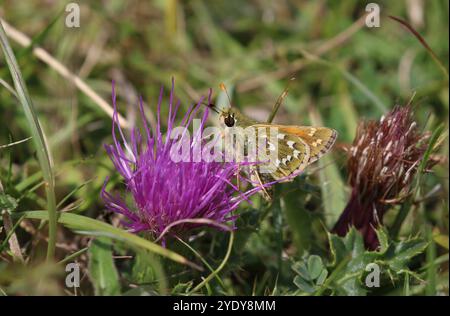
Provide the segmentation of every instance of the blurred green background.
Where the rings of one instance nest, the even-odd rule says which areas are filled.
[[[175,77],[175,90],[184,110],[212,87],[217,97],[219,84],[224,81],[232,94],[233,103],[255,119],[265,120],[292,75],[296,77],[275,121],[285,124],[310,125],[313,118],[339,131],[340,136],[333,155],[310,171],[301,185],[301,201],[291,202],[304,210],[298,214],[273,210],[253,236],[242,236],[242,263],[235,257],[229,268],[230,272],[237,267],[243,269],[225,279],[229,294],[266,294],[274,289],[277,278],[291,287],[289,268],[281,268],[283,257],[298,258],[305,250],[326,253],[326,237],[322,225],[336,219],[346,202],[344,147],[352,142],[358,121],[364,118],[377,118],[397,104],[406,104],[414,94],[415,116],[424,129],[431,130],[443,122],[448,130],[448,78],[417,38],[403,26],[386,16],[391,15],[401,17],[420,33],[443,64],[448,69],[449,2],[445,1],[406,0],[402,1],[375,1],[381,8],[380,28],[370,28],[365,25],[363,16],[368,1],[236,1],[115,1],[78,1],[81,15],[79,28],[66,28],[65,1],[0,1],[0,17],[33,40],[33,45],[41,47],[110,103],[111,79],[116,81],[120,112],[131,122],[136,121],[138,98],[142,94],[149,112],[154,111],[161,84],[169,89],[171,77]],[[111,143],[111,119],[96,103],[48,65],[37,59],[32,49],[23,47],[10,37],[12,45],[49,142],[55,165],[58,201],[81,184],[89,182],[66,202],[69,210],[96,218],[105,216],[99,193],[104,179],[113,169],[101,144]],[[0,178],[8,194],[20,199],[19,210],[46,209],[39,169],[31,141],[0,150]],[[427,181],[428,192],[439,185],[438,191],[426,205],[427,219],[436,233],[446,235],[448,251],[448,147],[446,140],[440,153],[444,159]],[[9,91],[2,86],[0,90],[0,146],[29,137],[29,130],[22,109]],[[59,234],[60,246],[57,253],[60,258],[86,245],[86,238],[64,231]],[[24,227],[18,238],[24,243],[30,257],[44,256],[45,242]],[[217,265],[225,250],[227,238],[214,235],[213,242],[197,245],[200,250]],[[2,54],[0,61],[0,78],[11,85],[10,75]],[[421,231],[413,218],[407,226],[403,236]],[[250,212],[241,219],[255,232]]]

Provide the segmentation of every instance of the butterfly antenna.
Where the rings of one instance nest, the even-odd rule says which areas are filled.
[[[220,85],[219,86],[222,91],[224,91],[228,99],[230,107],[232,106],[231,99],[229,95],[226,87],[224,83],[220,83]]]
[[[278,98],[273,108],[272,112],[267,121],[267,123],[272,123],[273,120],[279,108],[288,94],[291,83],[296,79],[295,76],[292,76],[289,80],[285,88]]]
[[[220,113],[217,109],[215,105],[216,104],[203,102],[201,103],[215,112],[215,113],[220,114]]]

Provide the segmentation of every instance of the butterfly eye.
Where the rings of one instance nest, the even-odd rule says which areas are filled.
[[[235,123],[235,120],[233,116],[229,115],[230,116],[225,117],[224,121],[225,125],[229,127],[233,127]]]

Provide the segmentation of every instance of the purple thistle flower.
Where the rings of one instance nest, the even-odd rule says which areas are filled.
[[[169,229],[172,234],[178,233],[202,225],[214,225],[225,228],[233,229],[236,216],[231,213],[245,199],[259,190],[255,189],[242,193],[231,183],[238,171],[238,164],[233,162],[174,162],[171,158],[171,151],[181,140],[169,138],[174,127],[175,119],[180,103],[174,104],[174,83],[172,79],[172,85],[169,104],[166,136],[165,140],[161,131],[161,116],[160,112],[163,95],[163,88],[161,88],[157,109],[157,124],[155,132],[151,132],[145,118],[141,98],[140,103],[140,110],[146,138],[145,142],[138,128],[134,128],[131,133],[130,142],[126,140],[123,132],[118,123],[118,115],[116,105],[116,97],[113,83],[112,94],[114,109],[112,132],[114,144],[104,146],[116,169],[124,179],[126,190],[133,198],[134,204],[131,208],[119,197],[108,193],[105,188],[109,179],[106,179],[101,194],[107,208],[112,211],[123,215],[127,220],[123,222],[132,232],[146,231],[159,240]],[[181,122],[181,126],[188,128],[202,104],[202,98],[197,104],[191,105]],[[184,133],[181,138],[189,138],[189,145],[194,141],[202,141],[200,133],[196,132],[193,138]],[[206,106],[198,131],[202,131],[208,115],[208,110]],[[190,146],[190,153],[193,158],[193,146]],[[116,137],[116,127],[120,133]],[[223,225],[231,223],[231,227]]]

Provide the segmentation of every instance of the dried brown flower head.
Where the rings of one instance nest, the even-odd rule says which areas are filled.
[[[374,228],[381,225],[383,216],[389,207],[393,204],[401,202],[410,194],[412,181],[417,171],[428,145],[427,141],[430,135],[419,130],[413,118],[411,106],[397,106],[378,121],[363,121],[359,124],[356,136],[351,147],[348,152],[348,162],[349,182],[352,188],[350,200],[332,231],[342,236],[346,234],[350,226],[354,226],[363,233],[367,249],[375,249],[379,246]]]

